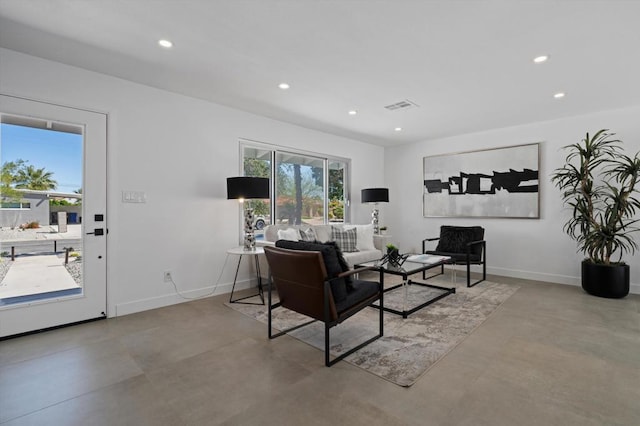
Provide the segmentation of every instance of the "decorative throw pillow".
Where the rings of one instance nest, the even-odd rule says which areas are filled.
[[[300,235],[298,230],[294,228],[288,228],[286,229],[282,229],[278,230],[277,235],[278,233],[278,239],[283,240],[293,241],[297,241],[300,240]]]
[[[357,247],[358,251],[376,250],[373,240],[374,233],[373,228],[373,224],[368,224],[364,225],[357,225],[345,226],[346,229],[352,227],[356,229],[357,233]]]
[[[318,241],[323,242],[330,241],[331,239],[331,231],[332,225],[315,225],[314,224],[313,229],[316,235]]]
[[[442,226],[441,229],[440,237],[436,251],[451,253],[466,253],[466,244],[474,240],[474,233],[473,229],[465,227],[449,226]]]
[[[332,238],[340,248],[345,253],[358,251],[357,246],[357,231],[355,228],[342,230],[333,226],[331,230],[332,234]]]
[[[350,268],[340,248],[335,241],[326,241],[328,242],[315,241],[316,244],[322,244],[326,245],[333,246],[335,249],[342,272],[346,272],[350,270]],[[344,279],[346,283],[348,292],[354,290],[353,283],[353,276],[345,276]]]
[[[301,238],[304,241],[308,241],[313,242],[317,241],[317,237],[315,232],[313,228],[309,228],[305,230],[299,229],[301,230],[299,230]]]
[[[280,240],[275,243],[276,247],[294,250],[315,251],[319,251],[322,255],[328,277],[333,278],[343,272],[339,262],[335,247],[327,244],[317,244],[313,242]],[[340,302],[345,300],[347,296],[347,285],[344,277],[330,282],[331,291],[335,302]]]

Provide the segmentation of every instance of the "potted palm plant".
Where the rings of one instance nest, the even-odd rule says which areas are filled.
[[[564,166],[555,170],[552,176],[552,181],[561,190],[564,203],[572,209],[572,215],[563,227],[564,231],[578,243],[578,250],[587,256],[582,263],[582,287],[588,293],[599,297],[618,298],[625,297],[629,292],[629,265],[625,264],[621,257],[626,253],[633,254],[637,248],[633,233],[638,231],[636,213],[640,206],[640,201],[636,198],[638,178],[640,174],[640,160],[637,152],[633,158],[623,154],[622,141],[614,138],[614,134],[603,128],[591,137],[588,132],[581,142],[564,147],[568,152]]]

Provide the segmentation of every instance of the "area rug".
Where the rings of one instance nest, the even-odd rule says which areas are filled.
[[[412,385],[438,361],[477,328],[503,303],[518,290],[519,286],[502,284],[485,281],[469,289],[464,283],[453,284],[447,276],[428,282],[445,287],[456,287],[456,292],[412,314],[405,320],[400,315],[384,312],[384,336],[347,357],[346,361],[400,386],[407,387]],[[331,329],[331,354],[336,356],[377,334],[379,310],[369,307]],[[289,333],[289,335],[324,351],[324,324],[317,322]],[[277,330],[285,329],[310,320],[304,316],[280,307],[273,311],[273,327]],[[441,290],[412,285],[409,289],[407,303],[409,308],[440,293]],[[227,306],[261,322],[267,324],[267,307],[260,305],[227,304]],[[401,310],[403,301],[403,289],[396,289],[385,294],[385,306]],[[323,356],[319,355],[318,362],[323,363]]]

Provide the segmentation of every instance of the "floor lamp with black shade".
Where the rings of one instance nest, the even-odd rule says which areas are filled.
[[[378,202],[389,202],[389,193],[388,188],[368,188],[361,190],[361,203],[373,203],[374,207],[372,211],[372,222],[375,235],[380,233],[378,218],[379,220]]]
[[[242,203],[247,199],[268,199],[270,196],[270,191],[269,178],[251,177],[231,177],[227,179],[227,199],[237,199]],[[253,209],[247,205],[243,205],[244,209],[244,241],[243,246],[245,251],[251,251],[255,250],[254,219]]]

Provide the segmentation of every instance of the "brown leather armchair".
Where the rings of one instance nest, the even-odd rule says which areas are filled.
[[[265,253],[271,272],[271,278],[268,288],[268,318],[269,338],[272,339],[316,321],[322,321],[325,326],[325,365],[329,367],[354,352],[383,336],[383,291],[381,282],[376,282],[354,279],[344,295],[336,293],[331,285],[368,268],[363,268],[340,273],[329,277],[325,263],[325,252],[313,251],[296,250],[274,247],[265,247]],[[331,360],[330,355],[330,329],[370,305],[379,299],[379,334]],[[313,319],[275,334],[272,333],[272,310],[281,306],[309,317]],[[278,289],[279,303],[272,304],[272,285]],[[328,245],[328,249],[336,250]],[[336,301],[337,296],[341,301]]]

